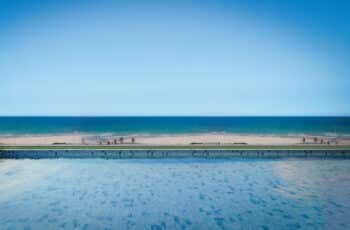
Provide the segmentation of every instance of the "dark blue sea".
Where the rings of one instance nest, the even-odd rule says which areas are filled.
[[[350,135],[350,117],[0,117],[0,135],[23,135],[46,134],[84,133],[99,134],[103,133],[120,134],[176,134],[199,133],[226,133],[249,134],[294,135],[305,134],[316,135]]]

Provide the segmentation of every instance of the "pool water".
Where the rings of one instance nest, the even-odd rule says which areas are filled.
[[[342,159],[181,159],[108,160],[100,159],[44,159],[36,160],[23,159],[19,160],[0,160],[0,229],[299,229],[350,229],[350,160]]]

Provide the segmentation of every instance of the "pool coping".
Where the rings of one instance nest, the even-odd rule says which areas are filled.
[[[4,150],[4,149],[0,151],[0,159],[38,159],[61,158],[93,158],[116,159],[134,159],[143,158],[147,159],[160,158],[238,158],[292,158],[290,157],[307,158],[313,157],[322,158],[350,158],[350,149],[345,149],[341,150],[337,149],[329,150],[305,150],[299,149],[289,150],[267,149],[263,150],[251,149],[230,149],[157,149],[110,149],[16,149]]]

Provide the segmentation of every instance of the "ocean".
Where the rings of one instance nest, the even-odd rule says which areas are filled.
[[[121,134],[126,135],[130,134],[149,135],[177,134],[216,133],[255,134],[262,135],[324,135],[333,136],[350,135],[350,117],[196,117],[192,116],[184,117],[103,117],[41,117],[0,117],[0,135],[30,135],[53,134],[81,133],[92,134]]]

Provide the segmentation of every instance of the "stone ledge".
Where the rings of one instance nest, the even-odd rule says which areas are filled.
[[[5,150],[0,152],[0,158],[5,159],[39,159],[62,158],[93,158],[116,159],[131,159],[175,158],[240,158],[274,158],[297,157],[307,158],[311,157],[328,158],[350,158],[350,150],[39,150]]]

